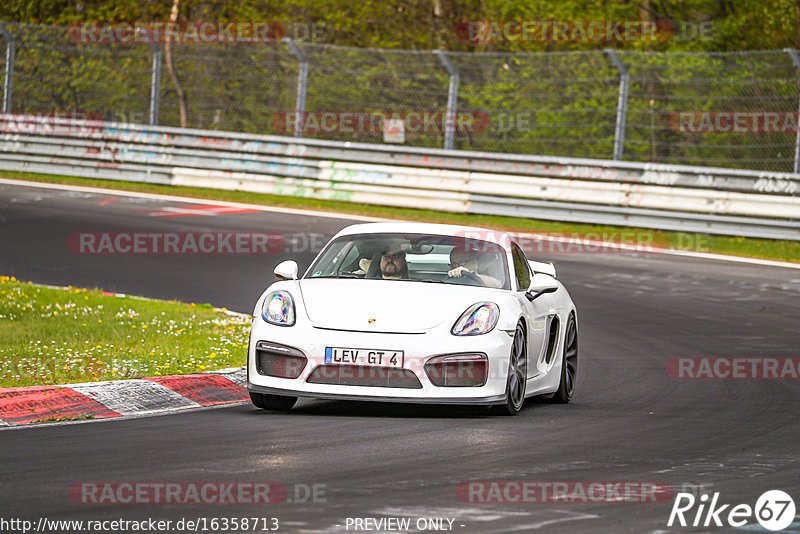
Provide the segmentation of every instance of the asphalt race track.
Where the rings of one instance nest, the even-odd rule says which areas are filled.
[[[280,532],[346,532],[346,518],[417,517],[454,519],[452,530],[461,533],[538,532],[730,532],[734,529],[666,527],[673,500],[654,503],[485,503],[460,500],[456,490],[463,481],[660,481],[677,490],[719,492],[720,502],[753,505],[765,490],[782,489],[800,503],[800,380],[680,380],[668,377],[666,363],[673,357],[797,357],[800,346],[800,270],[654,254],[574,253],[550,257],[578,306],[580,326],[579,376],[575,401],[563,406],[529,401],[517,417],[494,417],[483,409],[301,400],[290,414],[269,413],[245,404],[157,417],[0,430],[0,516],[32,519],[155,519],[262,517],[280,519]],[[0,273],[39,283],[88,287],[168,299],[211,303],[249,314],[278,262],[295,256],[303,270],[317,252],[299,242],[298,251],[263,255],[78,255],[67,248],[68,237],[75,232],[255,231],[328,236],[350,223],[343,218],[268,212],[158,217],[188,207],[173,201],[0,184]],[[89,481],[172,482],[277,482],[288,488],[288,502],[268,505],[77,504],[68,496],[71,485]],[[314,503],[304,490],[315,485],[320,490]]]

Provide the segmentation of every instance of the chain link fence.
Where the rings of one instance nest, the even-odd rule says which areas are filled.
[[[184,103],[187,127],[374,143],[385,143],[386,127],[397,127],[397,121],[384,124],[384,118],[402,120],[404,145],[511,153],[732,167],[784,172],[797,171],[800,62],[793,50],[720,53],[662,53],[605,51],[511,54],[360,49],[289,41],[250,43],[173,43],[171,69],[162,43],[82,43],[68,28],[4,23],[2,33],[5,112],[15,114],[79,113],[109,121],[181,126],[180,102]]]

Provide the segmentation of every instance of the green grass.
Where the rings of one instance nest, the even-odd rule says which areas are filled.
[[[606,226],[572,223],[564,223],[515,217],[438,212],[432,210],[376,206],[298,197],[288,197],[236,191],[224,191],[211,189],[167,186],[111,180],[101,180],[18,172],[2,171],[0,176],[39,182],[69,184],[181,196],[204,199],[229,201],[263,205],[334,212],[348,214],[406,220],[470,225],[516,232],[554,233],[568,237],[607,235],[609,240],[619,240],[621,232],[635,232],[637,236],[633,241],[648,241],[654,246],[701,252],[717,253],[800,263],[800,241],[759,239],[731,236],[716,236],[707,234],[674,232],[637,228]],[[541,255],[546,259],[546,252]]]
[[[62,384],[194,373],[245,365],[250,321],[246,318],[230,315],[207,304],[200,305],[103,295],[101,290],[51,288],[18,281],[12,277],[0,275],[0,387]]]

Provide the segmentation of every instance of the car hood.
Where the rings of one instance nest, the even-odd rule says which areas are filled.
[[[302,279],[299,284],[305,309],[312,324],[317,327],[344,330],[387,333],[421,333],[437,326],[445,321],[454,323],[467,307],[483,300],[490,300],[491,294],[498,290],[468,286],[407,281],[330,279]]]

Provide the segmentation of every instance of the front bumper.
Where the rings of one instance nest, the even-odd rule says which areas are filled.
[[[298,321],[293,327],[281,327],[268,324],[258,316],[253,322],[248,357],[248,391],[255,393],[327,399],[440,404],[485,405],[505,403],[509,356],[513,337],[505,331],[497,329],[479,336],[453,336],[447,328],[436,328],[421,334],[406,334],[342,331],[317,328],[305,321]],[[344,347],[385,350],[404,350],[403,368],[413,373],[419,381],[421,388],[380,387],[318,383],[307,382],[316,367],[324,365],[325,347]],[[486,353],[489,362],[488,375],[484,386],[438,387],[432,383],[424,369],[425,363],[432,357],[446,354],[471,353]],[[259,340],[294,348],[307,358],[308,362],[297,378],[283,378],[259,374],[256,362],[256,346]]]
[[[506,404],[506,394],[484,397],[438,397],[434,398],[382,396],[374,395],[362,395],[338,393],[312,393],[302,390],[293,390],[259,386],[248,382],[247,388],[249,392],[274,395],[297,397],[307,397],[328,400],[366,401],[426,404],[469,405],[485,405]]]

